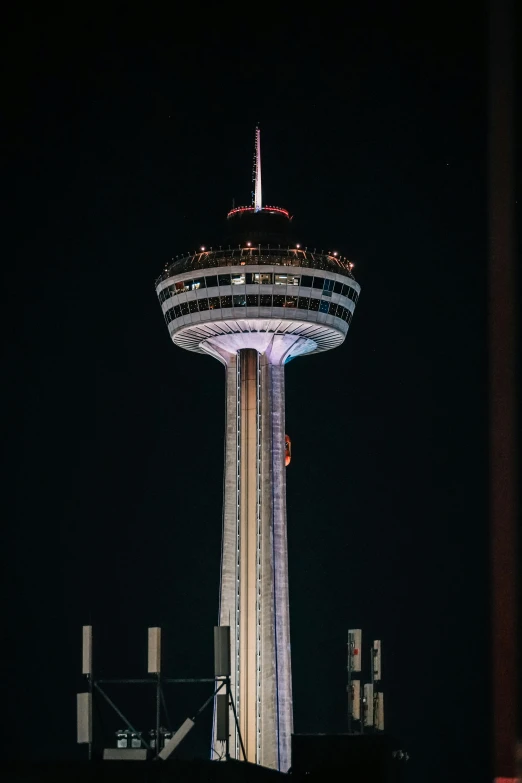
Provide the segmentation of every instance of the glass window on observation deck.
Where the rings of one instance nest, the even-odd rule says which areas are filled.
[[[192,282],[192,290],[196,290],[198,289],[205,288],[206,287],[205,282],[205,278],[203,277],[204,278],[194,279]]]
[[[337,281],[336,281],[334,285],[334,292],[337,294],[341,294],[343,285],[341,282]]]
[[[189,309],[190,313],[193,313],[198,312],[198,304],[197,300],[191,300],[189,303]]]
[[[190,290],[188,284],[192,281],[179,281],[175,283],[175,293],[177,294]]]
[[[313,284],[313,288],[322,290],[324,286],[325,279],[322,277],[314,277]]]
[[[327,296],[331,296],[334,286],[334,281],[329,279],[325,279],[324,282],[323,291],[323,295]]]
[[[309,309],[313,311],[318,311],[319,309],[320,300],[315,298],[311,297],[309,301]]]
[[[260,298],[260,306],[263,307],[271,307],[272,305],[272,296],[270,295],[261,295]]]
[[[249,293],[246,297],[247,302],[247,306],[258,306],[259,304],[259,296],[257,295],[251,295]]]
[[[199,302],[199,311],[205,311],[209,309],[209,300],[207,299],[200,299]]]
[[[231,284],[230,275],[228,274],[223,274],[218,276],[219,287],[220,286],[226,286]]]
[[[238,285],[245,284],[245,274],[232,274],[231,277],[231,284],[234,285]]]
[[[218,297],[211,297],[208,299],[209,309],[219,309],[220,305],[220,298]]]
[[[283,307],[285,304],[285,296],[278,295],[274,295],[273,300],[273,306],[276,307]]]
[[[329,308],[329,304],[328,302],[323,300],[323,301],[320,302],[320,312],[324,313],[328,313]]]
[[[305,310],[309,309],[309,298],[307,297],[299,297],[298,300],[298,308],[301,309]]]
[[[296,275],[288,274],[274,274],[274,281],[275,285],[299,285],[300,277]]]
[[[253,278],[253,283],[266,284],[272,284],[272,279],[273,275],[270,273],[254,273]]]
[[[297,307],[297,297],[290,296],[286,296],[284,306],[288,308],[293,308]]]
[[[246,306],[247,301],[246,300],[246,295],[234,295],[233,298],[233,303],[234,307],[242,307]]]
[[[187,302],[184,302],[180,304],[181,309],[181,314],[183,315],[187,315],[189,312],[189,306]]]
[[[301,278],[301,287],[312,287],[313,276],[303,275]]]
[[[221,307],[224,308],[231,308],[232,306],[232,297],[233,296],[230,295],[226,296],[222,296],[221,299]]]
[[[206,278],[206,282],[207,288],[210,288],[217,287],[218,283],[217,276],[207,276]]]

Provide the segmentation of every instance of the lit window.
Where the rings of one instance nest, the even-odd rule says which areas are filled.
[[[243,274],[232,274],[231,277],[231,284],[234,285],[238,285],[245,284],[245,275]]]
[[[274,274],[274,283],[277,285],[299,285],[300,277],[295,275],[289,274]]]
[[[270,273],[254,273],[254,281],[255,283],[266,284],[271,284],[272,282],[272,274]]]
[[[295,297],[287,296],[285,300],[285,307],[293,308],[297,307],[297,297]]]
[[[196,290],[201,288],[205,288],[205,278],[199,278],[201,279],[196,279],[192,281],[192,290]]]

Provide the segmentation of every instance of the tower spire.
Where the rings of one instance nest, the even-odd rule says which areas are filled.
[[[262,196],[261,173],[261,163],[260,140],[260,130],[257,125],[255,132],[254,170],[254,177],[253,175],[254,185],[253,204],[255,212],[262,211]]]

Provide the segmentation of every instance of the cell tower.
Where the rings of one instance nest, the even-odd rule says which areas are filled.
[[[262,205],[260,131],[257,127],[255,139],[253,206],[235,207],[227,215],[228,248],[205,249],[183,256],[170,263],[156,282],[156,290],[173,344],[185,349],[213,356],[224,365],[226,378],[226,440],[223,532],[219,623],[231,626],[232,663],[231,688],[245,749],[243,754],[237,730],[231,737],[230,756],[284,771],[290,767],[291,737],[293,727],[287,548],[285,463],[290,462],[290,444],[285,435],[285,365],[294,358],[335,348],[344,342],[361,288],[353,277],[351,264],[335,252],[312,252],[290,239],[291,216],[285,208]]]

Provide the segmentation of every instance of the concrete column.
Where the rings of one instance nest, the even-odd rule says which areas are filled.
[[[240,729],[248,761],[284,771],[290,767],[290,745],[292,729],[292,702],[288,592],[288,563],[286,525],[286,510],[284,396],[284,366],[252,349],[243,349],[229,358],[227,366],[227,392],[225,484],[220,609],[220,623],[231,625],[232,663],[232,692],[239,718]],[[231,714],[231,756],[243,758]]]

